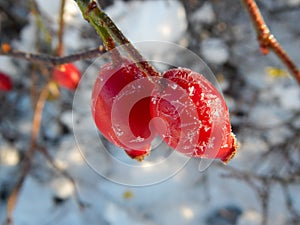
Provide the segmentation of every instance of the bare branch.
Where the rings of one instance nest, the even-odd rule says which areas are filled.
[[[58,65],[72,62],[82,60],[91,59],[101,55],[106,51],[102,45],[100,47],[93,49],[61,57],[48,55],[47,54],[31,53],[21,51],[13,49],[11,49],[8,51],[4,50],[3,47],[0,50],[0,55],[12,57],[21,59],[26,60],[33,63],[41,63],[46,64],[50,66],[54,66]]]

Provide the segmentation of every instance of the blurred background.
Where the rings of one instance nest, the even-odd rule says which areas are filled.
[[[129,39],[134,42],[154,40],[176,43],[191,50],[203,59],[215,75],[229,108],[233,131],[236,135],[240,146],[237,156],[227,166],[216,161],[205,171],[199,172],[199,159],[192,159],[173,176],[163,182],[142,187],[119,184],[106,179],[93,171],[85,161],[78,148],[84,148],[84,152],[94,159],[94,163],[99,164],[104,174],[123,174],[103,157],[93,143],[100,141],[90,138],[95,129],[86,129],[86,118],[79,108],[72,107],[75,92],[56,87],[53,96],[47,100],[43,109],[41,126],[38,137],[38,143],[53,159],[59,169],[53,167],[38,150],[33,156],[32,165],[20,193],[13,216],[15,225],[89,224],[112,225],[140,224],[151,225],[185,224],[190,225],[300,225],[300,90],[296,81],[277,57],[272,53],[265,56],[260,53],[255,30],[241,1],[229,0],[147,0],[143,1],[99,0],[98,2]],[[7,198],[20,178],[30,145],[35,100],[46,81],[51,68],[12,57],[0,56],[0,71],[9,75],[13,83],[13,91],[0,93],[0,224],[5,224]],[[29,0],[25,1],[15,0],[8,1],[0,0],[0,43],[10,43],[12,48],[28,52],[36,52],[54,55],[58,40],[60,1]],[[257,3],[271,31],[296,64],[300,67],[300,1],[264,0]],[[64,55],[95,48],[102,43],[93,28],[84,20],[75,2],[71,0],[66,0],[64,16]],[[87,145],[77,146],[73,131],[74,121],[80,129]],[[84,73],[92,63],[92,59],[73,62]],[[189,59],[177,55],[178,59],[188,67],[195,67]],[[143,178],[133,172],[122,175],[133,180]],[[142,170],[143,176],[155,176],[152,171]],[[106,149],[115,149],[112,145],[104,141]],[[176,164],[168,163],[165,168],[173,168]],[[164,52],[158,50],[159,54],[164,58]]]

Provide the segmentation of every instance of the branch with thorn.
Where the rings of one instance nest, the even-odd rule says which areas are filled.
[[[271,32],[267,25],[266,24],[262,15],[255,1],[253,0],[242,0],[246,9],[247,10],[255,28],[257,33],[257,36],[260,47],[261,52],[266,55],[267,54],[272,50],[277,56],[286,66],[290,72],[294,77],[297,81],[300,86],[300,71],[296,65],[282,47]]]

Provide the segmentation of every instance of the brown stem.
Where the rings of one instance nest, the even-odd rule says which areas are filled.
[[[95,1],[92,1],[87,4],[87,6],[85,3],[85,7],[80,8],[82,11],[84,18],[86,18],[96,29],[96,31],[99,35],[100,36],[107,51],[109,51],[115,48],[116,46],[114,41],[110,34],[109,34],[107,30],[103,25],[102,23],[97,23],[97,21],[93,20],[93,15],[90,19],[89,15],[91,14],[95,14],[98,12],[99,12],[97,4]],[[113,63],[113,64],[118,65],[121,63],[121,56],[119,52],[117,51],[113,51],[111,52],[110,52]]]
[[[114,38],[118,43],[122,44],[125,49],[128,53],[130,57],[134,60],[141,69],[147,74],[150,79],[152,75],[153,76],[158,76],[160,75],[158,71],[149,63],[148,63],[135,47],[132,44],[121,31],[115,24],[109,16],[100,8],[100,15],[105,27],[106,27],[108,31]]]
[[[14,49],[10,49],[9,51],[5,50],[2,47],[0,50],[0,55],[12,57],[26,60],[33,63],[41,63],[46,64],[50,66],[54,66],[62,64],[81,60],[90,59],[94,58],[101,55],[105,52],[104,46],[100,46],[100,47],[82,52],[66,56],[58,57],[60,56],[52,56],[44,54],[35,53],[31,53],[19,51]]]
[[[65,26],[64,19],[64,14],[65,4],[65,0],[61,0],[60,10],[59,19],[59,24],[58,37],[58,41],[57,54],[58,56],[62,56],[64,51],[63,39],[64,31],[64,24]]]
[[[111,19],[97,4],[94,0],[90,1],[91,0],[75,0],[81,11],[84,18],[91,24],[101,37],[103,40],[103,30],[105,31],[105,35],[111,37],[119,44],[123,45],[129,56],[136,62],[138,67],[145,72],[149,79],[151,80],[151,76],[160,76],[159,72],[155,70],[155,68],[148,62],[143,57],[139,52],[130,42],[118,28]]]
[[[253,0],[242,0],[250,16],[257,33],[257,37],[260,45],[260,48],[263,54],[268,54],[270,49],[276,54],[279,59],[283,62],[300,85],[300,72],[296,65],[288,55],[276,39],[271,33],[263,18],[259,9],[255,1]]]
[[[7,220],[6,220],[9,225],[13,224],[13,214],[20,191],[27,176],[30,170],[32,162],[32,158],[34,153],[36,149],[36,142],[39,132],[41,123],[42,113],[48,94],[48,88],[46,85],[41,92],[38,100],[35,107],[34,116],[32,123],[32,127],[31,138],[29,149],[27,152],[26,158],[24,159],[24,163],[21,175],[8,199],[7,204]]]

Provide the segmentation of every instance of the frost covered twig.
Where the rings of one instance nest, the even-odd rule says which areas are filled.
[[[103,54],[105,51],[104,47],[102,45],[97,48],[81,52],[74,54],[58,57],[60,56],[53,56],[45,54],[35,53],[30,53],[17,50],[13,49],[8,50],[10,51],[4,50],[3,45],[0,51],[0,55],[7,56],[15,58],[23,59],[33,63],[42,63],[50,66],[54,66],[67,63],[81,60],[90,59],[94,58]]]
[[[270,31],[264,20],[256,3],[254,0],[242,0],[252,20],[257,33],[257,37],[260,45],[260,49],[263,54],[268,54],[271,49],[283,63],[284,63],[300,85],[300,71],[297,67],[296,65],[288,55]]]

